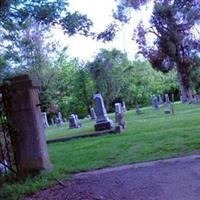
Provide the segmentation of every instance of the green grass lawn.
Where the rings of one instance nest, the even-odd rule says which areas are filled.
[[[29,178],[24,182],[17,182],[4,184],[0,190],[0,196],[4,197],[1,199],[17,199],[24,195],[30,194],[40,189],[56,183],[56,179],[67,179],[73,173],[106,167],[115,166],[137,162],[160,159],[196,153],[199,153],[200,147],[200,105],[189,105],[175,104],[175,115],[166,115],[163,108],[157,111],[153,111],[150,107],[143,109],[144,114],[138,115],[133,110],[126,112],[125,119],[126,117],[127,129],[121,134],[108,135],[100,137],[94,137],[65,142],[50,144],[48,145],[49,149],[50,159],[54,166],[54,171],[50,173],[44,173],[37,177],[33,178]],[[87,119],[83,121],[84,127],[80,129],[69,130],[67,124],[65,127],[55,128],[49,128],[46,132],[47,139],[78,135],[90,132],[94,130],[93,127],[94,122]],[[112,114],[111,119],[115,116]]]

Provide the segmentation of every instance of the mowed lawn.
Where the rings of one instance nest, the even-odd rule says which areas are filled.
[[[50,173],[44,173],[35,178],[28,178],[25,182],[17,183],[6,183],[0,190],[0,197],[4,195],[2,199],[17,199],[24,195],[30,194],[40,189],[56,183],[56,179],[60,180],[69,178],[70,175],[74,173],[101,168],[121,165],[131,163],[174,157],[191,154],[197,154],[200,150],[200,105],[191,105],[175,104],[175,115],[170,115],[164,114],[164,109],[162,108],[157,111],[153,111],[150,107],[142,109],[143,114],[138,115],[132,110],[128,111],[125,115],[127,127],[123,133],[82,139],[65,142],[50,144],[48,145],[51,162],[54,164],[54,171]],[[80,129],[69,130],[67,124],[65,127],[55,128],[49,128],[46,132],[47,139],[85,134],[94,130],[93,127],[94,121],[90,121],[88,118],[82,121],[84,127]],[[114,114],[111,114],[111,118],[113,118]]]

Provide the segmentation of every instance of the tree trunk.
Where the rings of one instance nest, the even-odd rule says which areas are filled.
[[[182,63],[181,64],[177,66],[177,76],[179,81],[181,93],[182,99],[181,99],[183,103],[188,102],[190,102],[192,98],[192,96],[190,88],[189,78],[188,67]]]

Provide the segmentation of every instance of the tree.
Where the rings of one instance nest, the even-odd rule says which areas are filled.
[[[100,92],[103,96],[107,107],[109,111],[113,111],[114,107],[114,103],[119,102],[125,101],[128,108],[132,108],[136,103],[143,105],[149,105],[151,95],[154,94],[158,95],[171,90],[176,90],[177,86],[176,75],[174,71],[172,71],[167,75],[164,76],[161,72],[158,72],[151,67],[149,62],[145,61],[138,61],[140,60],[131,61],[128,59],[126,54],[119,51],[115,49],[110,50],[102,49],[97,55],[94,60],[86,65],[90,72],[92,76],[95,87],[95,92]]]
[[[93,78],[94,83],[96,92],[99,92],[103,94],[106,105],[109,110],[113,110],[113,104],[117,99],[122,100],[123,98],[123,90],[125,82],[125,79],[123,71],[123,67],[126,67],[129,63],[129,61],[126,54],[119,51],[120,50],[114,49],[110,50],[102,49],[101,50],[97,55],[93,61],[87,64],[87,68],[88,68]]]
[[[200,47],[200,41],[196,39],[192,30],[197,22],[200,18],[199,11],[199,6],[197,2],[193,1],[174,1],[173,3],[169,1],[164,1],[159,3],[155,3],[153,14],[151,20],[152,28],[149,29],[150,32],[154,34],[157,38],[154,44],[156,44],[156,48],[150,48],[147,52],[141,44],[141,50],[143,54],[148,58],[152,64],[152,66],[164,72],[168,72],[170,70],[174,67],[176,67],[178,77],[182,94],[183,100],[186,101],[190,99],[190,81],[189,79],[191,71],[190,72],[190,67],[195,64],[195,57],[199,53]]]
[[[0,52],[6,55],[6,59],[10,66],[9,67],[18,67],[22,70],[33,67],[37,68],[34,72],[36,76],[40,73],[40,66],[45,65],[45,55],[44,48],[42,48],[42,44],[44,40],[45,33],[50,31],[51,27],[60,25],[65,32],[69,37],[77,33],[83,35],[87,35],[92,24],[91,20],[88,19],[86,15],[82,15],[78,12],[71,13],[68,9],[68,5],[67,1],[62,0],[56,1],[57,0],[48,1],[30,0],[32,1],[12,0],[10,1],[1,1],[0,8],[0,30],[1,28],[0,37],[1,44],[0,47]]]
[[[200,41],[195,30],[196,25],[199,23],[200,19],[200,4],[198,0],[154,0],[154,7],[150,22],[152,26],[147,29],[140,23],[137,29],[137,43],[139,44],[140,52],[144,57],[148,59],[154,68],[163,72],[166,73],[174,68],[176,68],[183,100],[186,101],[190,98],[190,81],[189,79],[191,71],[191,66],[195,64],[195,58],[198,54],[200,49]],[[116,18],[123,22],[127,22],[129,18],[127,17],[125,12],[127,8],[137,8],[133,2],[139,2],[137,1],[126,0],[128,1],[120,1],[118,12],[115,18]],[[146,39],[149,33],[154,34],[155,38],[152,47],[148,44]]]

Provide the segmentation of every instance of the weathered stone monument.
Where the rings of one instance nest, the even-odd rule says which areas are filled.
[[[124,101],[123,100],[122,105],[123,112],[126,112],[127,110],[126,106]]]
[[[58,112],[55,120],[57,126],[60,126],[64,124],[64,123],[61,112]]]
[[[123,131],[124,128],[125,130],[125,125],[124,114],[124,110],[121,103],[115,103],[115,120],[117,124],[115,127],[115,132],[119,132],[119,133]]]
[[[71,114],[71,116],[69,118],[69,128],[71,129],[75,128],[79,128],[80,126],[78,123],[77,118],[75,114]]]
[[[98,94],[95,94],[93,98],[95,103],[95,111],[97,118],[96,117],[96,122],[94,126],[95,130],[96,131],[111,130],[113,127],[113,122],[108,118],[107,111],[106,111],[102,96],[99,92]]]
[[[165,105],[164,113],[167,114],[172,114],[172,107],[171,103],[165,103],[164,107]]]
[[[48,153],[47,146],[45,138],[44,130],[41,118],[41,114],[40,105],[38,94],[39,90],[39,86],[29,79],[29,75],[21,75],[8,79],[7,82],[1,87],[2,97],[6,100],[7,104],[6,109],[7,117],[10,122],[12,126],[13,132],[11,140],[12,140],[13,147],[17,165],[17,169],[19,176],[24,177],[30,174],[36,174],[43,170],[49,170],[53,167],[50,163]]]
[[[165,106],[164,113],[167,114],[174,114],[174,95],[173,93],[171,97],[172,101],[170,101],[169,96],[168,94],[165,94],[165,101],[164,108]]]
[[[159,109],[159,104],[157,96],[153,95],[151,100],[152,102],[152,108],[155,110]]]
[[[139,104],[136,104],[135,109],[136,114],[142,114]]]
[[[115,122],[118,122],[118,113],[122,113],[123,112],[122,108],[123,110],[121,103],[115,103]]]
[[[169,104],[170,102],[169,95],[167,94],[165,94],[165,104]]]
[[[46,128],[50,127],[49,126],[48,119],[47,121],[47,116],[46,112],[42,112],[41,114],[43,127]]]
[[[125,128],[125,127],[124,112],[121,112],[117,114],[117,125],[115,127],[115,132],[121,133]]]
[[[93,107],[90,107],[90,114],[91,120],[96,120],[96,115],[95,111]]]

